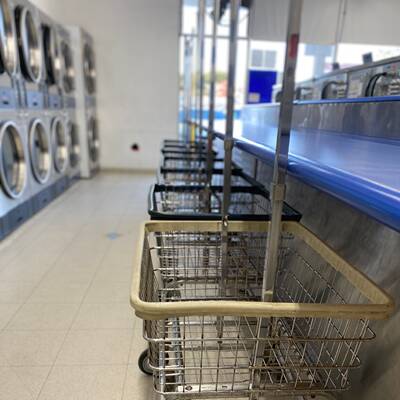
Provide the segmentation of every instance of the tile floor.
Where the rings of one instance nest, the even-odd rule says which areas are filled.
[[[153,399],[151,379],[140,373],[136,365],[138,356],[145,346],[141,330],[141,321],[135,317],[129,305],[129,292],[135,245],[141,221],[147,219],[146,206],[148,187],[155,180],[153,175],[101,174],[92,180],[80,182],[0,244],[0,400],[138,400]]]

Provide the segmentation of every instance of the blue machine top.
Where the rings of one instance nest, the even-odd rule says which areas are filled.
[[[291,131],[288,165],[288,172],[299,179],[344,201],[397,231],[400,231],[400,140],[346,134],[327,130],[296,128]],[[246,107],[243,111],[243,122],[235,125],[236,146],[270,163],[273,159],[276,141],[277,128],[267,120],[263,114],[262,109],[265,105]]]
[[[297,100],[293,103],[298,104],[312,104],[345,103],[360,103],[383,102],[387,102],[400,101],[400,96],[376,96],[372,98],[371,97],[349,98],[333,99],[315,100]]]

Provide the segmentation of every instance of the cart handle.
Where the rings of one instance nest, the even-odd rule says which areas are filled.
[[[335,269],[340,273],[372,303],[368,304],[321,304],[299,303],[261,302],[213,300],[197,302],[193,301],[185,301],[173,303],[166,303],[146,302],[140,299],[141,262],[143,253],[143,244],[146,239],[145,235],[151,232],[173,231],[178,232],[221,232],[221,221],[158,221],[156,222],[148,222],[143,225],[133,276],[130,302],[138,317],[147,320],[158,320],[173,317],[196,316],[218,316],[269,317],[327,318],[342,319],[366,319],[377,320],[386,319],[393,313],[395,306],[392,297],[380,288],[365,275],[343,259],[305,227],[297,222],[282,222],[282,232],[292,234],[300,238],[326,260]],[[229,232],[268,232],[270,223],[263,221],[245,222],[233,221],[228,226]]]

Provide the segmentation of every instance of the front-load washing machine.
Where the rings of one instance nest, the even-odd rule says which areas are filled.
[[[70,183],[71,184],[75,183],[80,177],[81,148],[80,147],[79,127],[77,123],[75,113],[73,109],[68,110],[64,111],[64,116],[67,136],[69,148],[69,163],[67,172]]]
[[[90,35],[82,29],[78,27],[68,27],[72,40],[72,48],[74,49],[76,93],[76,118],[80,131],[79,135],[80,139],[81,153],[81,177],[86,178],[92,177],[100,168],[100,150],[99,127],[97,116],[96,103],[96,75],[94,45],[93,41]]]
[[[14,16],[14,7],[11,0],[0,0],[0,57],[1,61],[0,76],[0,109],[4,110],[5,109],[12,110],[17,108],[19,101],[18,97],[19,93],[18,86],[19,82],[18,78],[19,72],[19,63],[17,37]]]
[[[63,75],[62,68],[62,61],[60,45],[60,40],[58,32],[58,24],[47,15],[43,11],[39,10],[40,27],[43,41],[43,52],[45,71],[44,94],[45,94],[44,105],[45,109],[56,109],[61,110],[63,106],[62,101],[62,79]]]
[[[75,80],[75,67],[72,47],[71,36],[68,30],[59,24],[58,29],[58,35],[60,39],[61,56],[62,64],[62,73],[63,77],[62,82],[63,110],[65,121],[67,134],[69,142],[69,161],[68,176],[71,184],[75,182],[80,176],[81,145],[79,132],[81,128],[78,124],[76,117]]]
[[[79,132],[80,132],[81,128],[78,123],[76,116],[76,73],[75,62],[72,45],[72,39],[69,30],[59,24],[58,29],[58,33],[60,40],[61,55],[63,76],[62,83],[63,105],[63,109],[69,143],[69,156],[70,160],[68,174],[71,183],[75,182],[76,178],[80,177],[81,143]]]
[[[72,41],[71,36],[68,29],[58,24],[57,29],[60,44],[61,66],[61,71],[62,75],[61,82],[61,88],[63,107],[64,110],[72,109],[75,110],[76,106],[76,97],[75,93],[76,83],[76,75],[75,63],[72,46]]]
[[[36,7],[26,0],[14,0],[14,6],[13,10],[17,35],[20,65],[19,82],[21,108],[26,109],[43,109],[45,104],[45,94],[46,72],[43,51],[43,37],[40,19],[39,11]]]
[[[100,148],[99,129],[98,125],[98,121],[95,109],[88,109],[86,115],[87,142],[88,150],[88,165],[91,176],[99,170]]]
[[[27,112],[24,119],[28,140],[28,153],[29,157],[28,170],[28,180],[29,190],[31,197],[31,205],[32,213],[36,213],[50,203],[54,197],[54,190],[53,188],[56,183],[56,178],[53,167],[53,146],[51,132],[50,118],[48,114],[42,111],[36,111],[32,110]]]
[[[24,222],[31,216],[31,195],[28,182],[28,165],[29,161],[28,148],[26,129],[22,117],[14,111],[9,111],[1,110],[0,113],[0,237],[2,238],[9,234]]]
[[[69,186],[69,178],[68,174],[69,170],[69,147],[70,147],[66,121],[63,112],[54,111],[50,113],[50,132],[52,148],[52,164],[54,176],[53,181],[53,196],[56,197],[63,193]]]

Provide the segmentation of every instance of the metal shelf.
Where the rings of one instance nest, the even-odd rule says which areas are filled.
[[[395,230],[400,231],[400,140],[389,139],[382,137],[370,137],[351,133],[343,131],[339,132],[317,129],[303,129],[294,127],[291,132],[291,138],[289,150],[288,171],[291,175],[347,203]],[[277,129],[272,120],[264,114],[271,115],[270,108],[279,108],[277,104],[245,107],[243,114],[243,123],[235,124],[234,140],[235,146],[265,162],[272,163],[275,155],[275,144]],[[215,132],[216,137],[223,138],[223,133]]]

